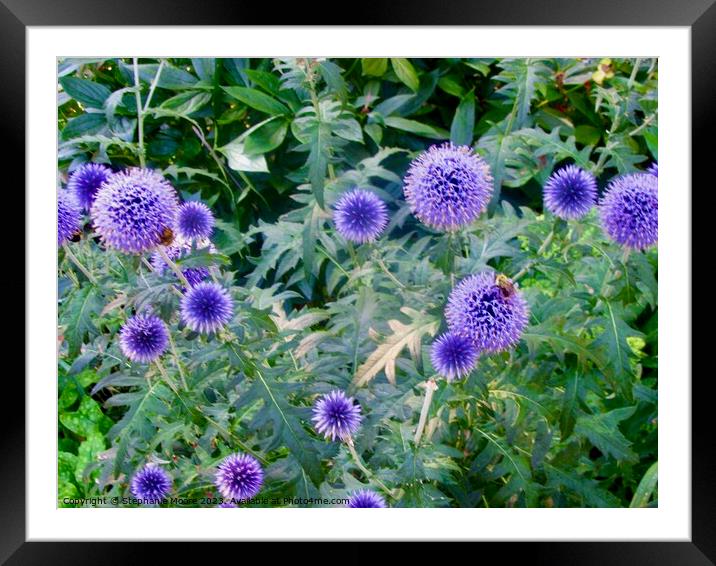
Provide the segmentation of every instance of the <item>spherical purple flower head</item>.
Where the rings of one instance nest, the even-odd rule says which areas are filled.
[[[610,182],[600,204],[599,209],[603,230],[611,239],[628,248],[635,249],[644,249],[656,244],[658,239],[658,177],[648,173],[636,173],[617,177]]]
[[[119,339],[120,348],[126,357],[135,362],[149,363],[160,357],[167,348],[169,337],[168,330],[164,322],[158,317],[152,314],[140,314],[128,319],[121,329]]]
[[[439,146],[434,145],[412,162],[404,181],[404,193],[414,215],[425,224],[440,230],[453,231],[474,221],[487,207],[493,191],[493,180],[488,163],[467,146],[454,146],[451,142]]]
[[[208,206],[200,202],[191,201],[185,203],[180,206],[177,218],[177,229],[180,236],[186,240],[210,238],[213,229],[215,221],[212,213]]]
[[[334,209],[334,219],[337,231],[347,240],[357,243],[364,243],[374,241],[384,230],[388,221],[387,207],[381,199],[369,190],[356,189],[343,195],[336,203]]]
[[[170,245],[164,248],[167,255],[171,260],[176,260],[186,256],[191,253],[192,249],[191,243],[177,237]],[[202,266],[190,267],[180,268],[183,274],[192,287],[205,280],[210,276],[209,268]],[[168,268],[160,252],[156,251],[152,254],[151,263],[154,270],[161,274]],[[207,243],[212,254],[216,251],[213,245]]]
[[[521,293],[504,275],[499,280],[493,272],[482,272],[463,279],[450,293],[445,313],[449,328],[454,333],[471,339],[478,351],[497,352],[505,350],[515,345],[519,340],[528,320],[528,306]]]
[[[138,254],[150,250],[160,244],[165,229],[174,227],[178,208],[178,199],[175,189],[159,174],[151,169],[134,169],[114,174],[100,187],[91,209],[94,226],[104,243],[126,253]]]
[[[580,218],[587,214],[595,203],[597,195],[597,185],[595,177],[583,169],[574,165],[569,165],[553,173],[545,184],[543,193],[545,207],[556,216],[566,220]]]
[[[654,162],[647,168],[647,172],[657,177],[658,177],[658,163]]]
[[[384,498],[380,495],[370,490],[364,489],[365,490],[360,490],[351,495],[347,507],[352,508],[386,508],[387,506]]]
[[[223,497],[239,500],[250,499],[257,495],[263,483],[264,473],[258,461],[252,455],[237,453],[226,457],[218,466],[215,478],[215,484]]]
[[[95,199],[96,194],[101,186],[112,174],[112,170],[103,165],[94,163],[88,163],[82,165],[72,173],[68,182],[68,188],[76,197],[80,206],[89,211]]]
[[[70,239],[80,230],[81,222],[81,211],[76,199],[72,193],[61,188],[58,193],[57,206],[58,229],[57,236],[58,247]]]
[[[346,440],[356,432],[362,419],[360,405],[354,403],[354,399],[345,395],[342,391],[334,390],[318,399],[313,408],[313,420],[315,424],[315,430],[329,440]]]
[[[168,473],[158,466],[154,464],[148,464],[143,468],[135,473],[131,481],[130,489],[132,493],[136,498],[144,500],[145,503],[160,503],[163,498],[168,494],[172,486],[172,481]]]
[[[220,504],[215,507],[222,508],[237,508],[237,507],[234,503],[228,502],[224,502]]]
[[[230,321],[233,315],[233,302],[228,291],[218,284],[211,282],[201,282],[188,290],[181,302],[181,316],[186,325],[192,330],[206,334],[214,332]]]
[[[449,332],[444,334],[435,340],[431,348],[431,361],[434,369],[449,381],[460,378],[470,373],[474,368],[476,364],[478,356],[478,351],[472,341],[469,337]]]

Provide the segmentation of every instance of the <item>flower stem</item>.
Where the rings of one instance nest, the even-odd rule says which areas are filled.
[[[169,341],[173,356],[181,379],[182,385],[184,390],[188,391],[189,389],[187,385],[186,379],[180,361],[173,338],[169,332]]]
[[[139,156],[140,165],[143,169],[146,164],[145,158],[144,137],[143,123],[144,113],[141,102],[140,83],[139,79],[138,58],[134,56],[133,61],[134,72],[135,90],[135,96],[138,120],[137,121],[138,134]]]
[[[66,255],[72,262],[85,276],[92,284],[96,286],[98,285],[97,281],[91,273],[84,266],[71,250],[69,246],[65,243],[63,245]]]
[[[376,255],[375,258],[377,263],[381,269],[389,278],[392,282],[396,284],[399,288],[403,290],[406,288],[404,284],[397,279],[394,274],[391,273],[387,267],[382,259]]]
[[[158,368],[160,373],[174,393],[178,395],[178,390],[166,371],[159,358],[155,362]]]
[[[425,395],[414,440],[415,446],[419,445],[425,426],[431,403],[434,392],[437,390],[437,385],[434,379],[431,378],[425,382]]]
[[[179,268],[169,257],[165,250],[164,246],[159,245],[156,249],[166,264],[174,273],[185,288],[188,289],[190,288],[190,284],[182,272]]]
[[[395,496],[392,490],[388,488],[385,484],[372,474],[364,464],[361,458],[355,449],[353,439],[349,436],[345,441],[352,456],[356,464],[361,471],[368,479],[372,480],[391,498],[395,499]]]

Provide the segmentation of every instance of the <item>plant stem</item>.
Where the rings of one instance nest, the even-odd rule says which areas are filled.
[[[146,99],[144,107],[142,114],[146,113],[149,107],[152,98],[160,77],[165,61],[161,59],[157,71],[153,80],[151,84],[147,99]],[[135,59],[135,66],[136,64],[136,57]]]
[[[434,379],[431,378],[425,382],[425,395],[414,440],[415,446],[419,445],[425,426],[431,403],[434,392],[437,390],[437,385]]]
[[[139,158],[141,167],[144,168],[146,164],[145,158],[144,137],[143,123],[144,113],[141,102],[140,83],[139,79],[138,58],[134,56],[133,60],[135,88],[135,97],[137,109],[138,124],[137,122],[138,132]]]
[[[376,255],[375,258],[377,263],[382,270],[389,278],[394,283],[401,289],[403,290],[407,287],[394,276],[389,270],[382,259]]]
[[[373,480],[390,498],[395,498],[393,491],[377,478],[372,473],[365,465],[355,449],[353,439],[349,436],[345,441],[352,456],[357,466],[368,479]]]
[[[154,268],[148,260],[144,257],[142,257],[141,260],[144,265],[148,268],[150,272],[155,272]],[[183,298],[184,295],[173,285],[172,285],[171,289],[174,294],[179,298]],[[150,286],[146,281],[145,279],[145,283],[149,289]]]
[[[93,275],[89,272],[71,250],[69,246],[65,243],[63,245],[66,255],[72,262],[85,276],[93,285],[97,286],[98,284],[96,280]]]
[[[189,391],[186,380],[180,361],[173,338],[169,332],[169,341],[173,356],[175,360],[176,365],[179,372],[182,384],[184,390]]]
[[[178,395],[178,392],[175,385],[169,376],[161,362],[162,361],[158,358],[155,362],[158,368],[160,373],[174,393]]]
[[[180,281],[187,291],[190,287],[190,284],[182,272],[176,264],[170,259],[165,250],[164,246],[160,245],[156,248],[162,258],[167,265],[174,273]]]

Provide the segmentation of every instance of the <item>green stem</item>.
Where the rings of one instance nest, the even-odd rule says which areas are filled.
[[[170,346],[177,368],[179,372],[182,384],[184,390],[189,391],[183,369],[182,368],[176,347],[173,339],[170,333],[168,333]]]
[[[395,499],[395,496],[392,490],[390,489],[382,482],[366,467],[361,458],[355,449],[353,439],[349,436],[345,441],[352,456],[357,466],[368,479],[373,481],[391,498]]]
[[[98,285],[97,281],[94,277],[84,266],[71,250],[69,246],[65,243],[63,245],[66,255],[72,262],[85,276],[92,284],[96,286]]]
[[[165,250],[164,246],[160,245],[156,248],[166,264],[174,273],[182,284],[187,290],[190,288],[190,284],[182,272],[176,264],[170,259]]]
[[[159,358],[155,362],[158,368],[160,373],[169,386],[175,394],[179,395],[178,391],[175,385],[169,376]]]
[[[140,165],[143,169],[146,164],[145,156],[143,123],[144,113],[141,102],[140,85],[138,63],[138,58],[134,56],[133,60],[135,88],[135,97],[137,110],[138,124],[137,123],[138,131],[138,135],[139,155]]]
[[[382,259],[382,258],[376,256],[375,259],[377,263],[381,269],[389,278],[394,283],[402,290],[406,289],[406,286],[395,277],[389,270]]]
[[[431,378],[425,382],[425,395],[414,440],[415,445],[418,446],[420,442],[425,426],[431,403],[434,393],[437,389],[437,385],[434,379]]]

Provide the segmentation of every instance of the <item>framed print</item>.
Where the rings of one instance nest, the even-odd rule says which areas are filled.
[[[7,563],[126,560],[125,541],[525,541],[516,552],[574,563],[711,564],[716,553],[708,533],[714,521],[706,381],[692,378],[691,287],[692,164],[708,163],[713,67],[710,56],[716,9],[707,2],[655,5],[635,1],[608,9],[584,2],[547,13],[540,7],[413,4],[387,11],[378,8],[346,27],[282,15],[236,6],[128,5],[116,13],[72,1],[59,6],[6,1],[2,10],[7,131],[18,159],[24,131],[26,168],[8,166],[26,188],[26,386],[8,382],[13,400],[24,398],[25,416],[8,422],[4,473],[12,515],[1,537]]]

